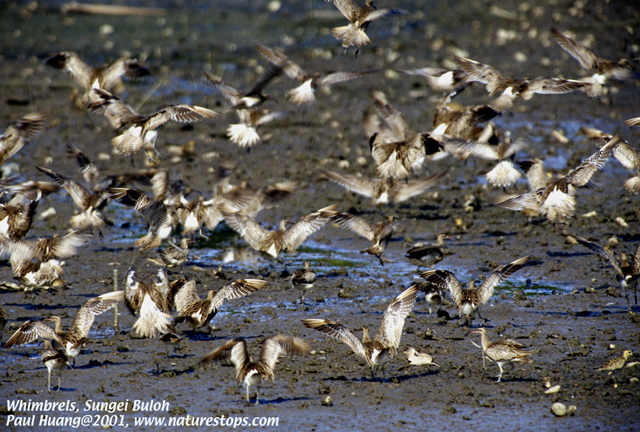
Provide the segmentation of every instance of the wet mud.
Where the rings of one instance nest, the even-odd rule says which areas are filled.
[[[42,165],[80,179],[75,162],[64,154],[69,141],[96,160],[104,175],[132,170],[130,159],[111,154],[110,140],[116,135],[105,120],[75,107],[71,94],[78,88],[70,76],[44,66],[46,57],[61,50],[78,52],[89,65],[108,63],[128,53],[153,69],[153,78],[127,83],[121,96],[144,113],[175,102],[205,106],[224,114],[217,119],[189,125],[168,124],[161,128],[157,146],[170,173],[180,172],[186,184],[210,197],[215,168],[223,159],[235,162],[231,184],[246,181],[256,188],[288,179],[299,183],[298,191],[276,207],[263,210],[257,218],[266,226],[275,227],[281,218],[293,220],[333,203],[374,223],[393,213],[399,224],[380,265],[376,258],[357,253],[369,244],[352,233],[327,224],[295,253],[283,256],[290,269],[301,268],[307,258],[320,277],[302,305],[281,266],[256,253],[223,223],[194,246],[190,261],[169,276],[196,278],[200,296],[234,278],[257,277],[270,281],[269,287],[245,298],[226,302],[212,322],[213,330],[197,333],[180,324],[184,338],[175,352],[156,339],[133,339],[129,333],[135,318],[120,305],[119,332],[114,332],[112,311],[99,316],[74,369],[63,371],[61,391],[46,394],[46,374],[35,343],[0,351],[1,399],[73,401],[82,406],[87,401],[168,400],[172,412],[148,413],[127,411],[125,419],[146,415],[279,416],[278,430],[363,430],[374,424],[383,430],[637,430],[640,419],[640,368],[636,365],[611,373],[594,370],[627,348],[635,352],[628,362],[636,362],[640,349],[639,308],[629,313],[613,268],[567,236],[576,234],[604,245],[615,236],[614,253],[633,252],[640,239],[638,196],[628,195],[621,183],[632,175],[613,159],[593,179],[593,188],[578,190],[575,216],[566,224],[555,225],[492,205],[503,191],[489,186],[483,176],[493,165],[482,160],[447,160],[426,166],[429,174],[448,169],[446,178],[426,193],[400,205],[377,206],[321,177],[320,169],[374,177],[375,169],[361,122],[364,111],[374,109],[370,90],[382,90],[415,130],[429,130],[439,96],[418,78],[396,72],[417,67],[455,67],[455,54],[486,63],[513,77],[561,76],[580,79],[586,72],[553,41],[548,29],[571,30],[581,40],[592,38],[592,50],[609,59],[638,57],[638,14],[633,8],[590,1],[579,3],[560,1],[538,3],[498,2],[396,2],[411,14],[378,21],[370,26],[371,45],[363,47],[357,59],[344,52],[328,30],[344,21],[331,4],[307,1],[285,2],[272,13],[267,2],[221,2],[180,6],[172,2],[153,4],[170,10],[164,17],[115,17],[58,14],[55,3],[32,10],[22,1],[3,6],[0,46],[0,119],[3,127],[34,110],[47,112],[47,130],[13,158],[24,180],[46,180],[33,166]],[[456,308],[448,304],[432,316],[421,294],[406,323],[399,354],[372,378],[368,366],[346,346],[302,325],[303,318],[325,318],[341,322],[358,334],[364,325],[374,333],[390,300],[416,280],[416,268],[402,256],[417,241],[433,241],[442,231],[453,237],[446,241],[447,256],[435,268],[453,271],[462,282],[482,279],[496,268],[528,254],[532,261],[496,289],[496,293],[472,326],[486,326],[490,339],[512,338],[532,352],[533,364],[506,365],[502,383],[496,383],[497,365],[489,362],[483,370],[479,337],[458,323]],[[640,115],[639,83],[613,84],[600,100],[579,93],[557,96],[538,95],[494,120],[503,136],[506,131],[529,144],[516,159],[541,158],[553,173],[566,173],[594,152],[597,147],[577,131],[585,125],[619,135],[637,149],[639,132],[625,127],[623,120]],[[10,314],[3,341],[26,320],[58,314],[68,326],[78,308],[91,297],[112,290],[114,269],[121,289],[127,269],[134,262],[147,281],[154,276],[156,252],[135,251],[132,243],[147,231],[143,218],[114,202],[105,213],[113,221],[79,255],[66,260],[63,288],[27,291],[1,290],[0,304]],[[379,68],[382,72],[318,91],[318,102],[301,110],[283,96],[293,82],[279,77],[267,90],[280,101],[267,108],[290,111],[290,117],[258,129],[263,141],[247,152],[227,140],[225,127],[236,119],[223,98],[197,83],[206,69],[245,89],[268,64],[252,47],[255,42],[279,48],[311,72]],[[312,355],[279,359],[275,383],[263,384],[258,407],[244,402],[244,389],[234,382],[234,368],[224,365],[198,366],[199,359],[228,339],[243,337],[256,357],[263,339],[280,332],[304,338],[313,348]],[[35,220],[29,238],[67,231],[69,217],[76,211],[70,196],[62,192],[42,199],[37,213],[55,207],[56,216]],[[409,346],[432,355],[437,366],[410,366],[401,352]],[[461,104],[485,104],[487,92],[476,84],[458,97]],[[554,401],[578,407],[572,417],[556,418],[549,410]],[[195,140],[195,154],[186,158],[172,155],[170,145],[183,145]],[[3,261],[0,280],[13,281],[10,265]],[[522,179],[506,192],[523,193],[528,187]],[[551,132],[560,131],[569,141],[561,144]],[[559,393],[545,394],[548,386],[561,385]],[[135,155],[136,168],[144,167],[145,157]],[[9,413],[3,409],[0,419],[4,424]],[[330,395],[332,406],[321,404]]]

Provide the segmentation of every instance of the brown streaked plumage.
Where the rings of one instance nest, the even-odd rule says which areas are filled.
[[[474,280],[469,281],[468,287],[464,289],[453,273],[446,270],[434,270],[421,273],[420,276],[430,283],[435,285],[442,290],[448,290],[455,304],[459,309],[459,314],[467,326],[471,323],[478,307],[488,302],[494,293],[494,288],[524,266],[530,260],[530,256],[526,256],[494,270],[476,289]]]
[[[133,78],[137,78],[149,75],[150,71],[134,60],[123,58],[119,59],[108,67],[92,67],[88,65],[80,59],[79,55],[73,52],[59,52],[46,61],[46,65],[58,69],[71,73],[75,80],[87,91],[93,88],[100,88],[109,91],[120,83],[120,77]]]
[[[406,11],[398,9],[378,9],[373,5],[373,0],[365,0],[365,5],[362,7],[357,6],[352,0],[334,0],[333,3],[350,22],[347,26],[336,27],[332,29],[332,33],[335,38],[342,41],[342,45],[345,50],[352,46],[356,46],[355,58],[357,57],[360,47],[369,44],[370,40],[366,33],[365,33],[371,21],[389,16],[403,14],[407,14]]]
[[[394,132],[397,141],[391,142],[381,139],[377,135],[371,136],[370,143],[372,157],[378,166],[377,171],[381,177],[391,177],[395,179],[406,179],[410,173],[418,173],[422,171],[424,161],[427,156],[441,151],[443,147],[440,142],[432,138],[429,134],[417,133],[413,132],[400,112],[393,106],[374,96],[377,109]]]
[[[528,214],[543,214],[550,222],[564,222],[574,215],[575,207],[575,200],[574,195],[576,189],[586,187],[589,183],[592,176],[605,165],[618,143],[618,137],[614,137],[603,147],[566,175],[549,181],[545,186],[520,195],[510,195],[499,197],[496,201],[497,205],[516,211],[524,211]]]
[[[159,268],[157,274],[158,279],[156,282],[146,283],[135,281],[136,268],[132,267],[127,274],[124,294],[125,304],[133,315],[139,314],[139,318],[133,326],[133,330],[142,336],[152,338],[164,334],[176,332],[173,326],[173,319],[171,315],[172,306],[170,299],[170,287],[166,272],[163,267]]]
[[[640,117],[634,117],[636,118],[631,118],[624,121],[625,125],[630,126],[628,127],[640,126]]]
[[[163,250],[159,251],[159,254],[163,263],[164,263],[167,268],[171,268],[175,267],[180,266],[185,263],[188,259],[189,253],[189,245],[190,239],[186,237],[183,237],[180,242],[180,246],[173,245]]]
[[[286,228],[288,221],[284,220],[280,222],[279,229],[274,231],[265,230],[255,219],[237,212],[223,210],[222,214],[229,226],[236,231],[256,250],[264,253],[276,259],[282,250],[294,251],[312,234],[321,228],[332,217],[336,214],[337,204],[334,204],[315,211],[300,219],[288,230]]]
[[[248,353],[245,340],[241,338],[230,340],[210,353],[202,359],[200,363],[209,363],[213,361],[230,361],[235,365],[237,383],[243,382],[246,389],[246,401],[250,402],[249,395],[250,386],[257,386],[255,405],[259,404],[260,384],[264,381],[269,379],[274,383],[274,370],[278,359],[281,355],[308,354],[310,350],[308,345],[302,339],[279,334],[265,339],[259,359],[254,363]]]
[[[25,116],[15,123],[9,126],[0,137],[0,165],[4,164],[5,161],[22,149],[22,147],[40,133],[44,128],[44,122],[46,118],[45,114],[41,112],[34,112]]]
[[[412,263],[418,266],[418,270],[422,267],[431,267],[442,260],[445,254],[443,248],[445,239],[451,238],[447,234],[441,233],[436,238],[435,244],[421,242],[416,244],[403,255]]]
[[[267,47],[262,45],[255,45],[260,53],[277,66],[282,68],[282,72],[290,78],[299,82],[301,85],[287,92],[287,97],[290,101],[299,105],[308,104],[314,102],[316,98],[315,93],[316,88],[322,86],[346,81],[377,72],[377,70],[367,70],[336,72],[324,75],[318,73],[312,74],[307,72],[300,66],[292,61],[284,54],[274,51]]]
[[[372,198],[374,204],[376,205],[393,203],[397,204],[423,193],[437,182],[441,178],[447,174],[448,170],[446,170],[434,175],[426,176],[404,182],[398,181],[391,177],[386,178],[374,179],[345,174],[341,174],[323,169],[322,172],[327,178],[351,191],[367,197]]]
[[[369,337],[368,329],[363,327],[363,336],[361,341],[349,330],[341,324],[325,319],[302,319],[305,326],[317,330],[350,346],[354,353],[364,358],[371,371],[373,378],[375,368],[381,365],[384,375],[384,364],[395,356],[401,340],[405,319],[414,307],[418,284],[414,284],[396,297],[389,305],[384,313],[378,333],[372,341]]]
[[[627,289],[634,288],[635,305],[637,306],[638,302],[637,295],[637,284],[640,277],[640,242],[638,245],[633,256],[630,264],[627,263],[627,253],[621,252],[620,262],[618,261],[612,252],[596,244],[578,236],[573,236],[579,243],[587,247],[597,253],[600,258],[609,262],[616,272],[616,277],[620,282],[623,292],[624,297],[626,298],[628,307],[631,307]]]
[[[98,114],[106,116],[112,126],[116,129],[126,125],[132,125],[125,132],[112,140],[112,144],[117,154],[129,155],[143,149],[156,151],[155,146],[155,141],[157,137],[157,128],[170,120],[183,123],[190,123],[217,117],[217,113],[206,108],[181,104],[177,105],[169,105],[161,108],[156,112],[148,116],[143,116],[121,99],[101,89],[94,89],[95,96],[88,106],[89,110]]]
[[[341,227],[350,230],[372,242],[372,246],[359,252],[374,255],[378,258],[381,265],[385,265],[381,257],[387,246],[395,229],[395,216],[388,216],[386,221],[382,221],[372,225],[365,220],[357,216],[345,212],[341,212],[332,217],[332,221]]]
[[[640,150],[631,147],[628,143],[619,138],[618,145],[613,149],[612,154],[623,166],[629,170],[635,170],[635,176],[624,181],[623,185],[628,192],[635,194],[640,193]],[[614,136],[594,128],[586,127],[581,127],[579,130],[589,138],[595,141],[598,146],[602,147],[611,140]]]
[[[74,228],[79,229],[90,227],[101,228],[107,224],[102,214],[102,210],[107,206],[109,195],[106,193],[94,193],[90,192],[79,183],[65,175],[53,171],[47,168],[36,166],[37,169],[52,178],[59,186],[63,187],[72,198],[77,207],[82,211],[70,219],[70,223]]]
[[[96,184],[101,173],[95,163],[78,148],[70,143],[67,143],[67,151],[70,157],[74,157],[76,160],[81,173],[83,176],[86,182],[95,187]]]
[[[52,371],[57,370],[59,371],[58,380],[58,386],[57,391],[60,391],[62,371],[68,366],[71,367],[69,363],[68,358],[65,353],[54,348],[49,341],[50,340],[44,339],[44,349],[41,353],[42,361],[48,371],[48,392],[51,392],[51,377]]]
[[[582,67],[589,72],[593,71],[594,75],[584,80],[592,83],[589,87],[585,89],[590,96],[599,96],[602,92],[602,87],[606,82],[607,79],[619,81],[623,81],[635,79],[640,79],[640,75],[628,60],[622,59],[616,62],[604,59],[598,56],[585,46],[557,30],[552,28],[551,32],[559,45],[575,59],[579,62]]]
[[[300,290],[300,302],[303,303],[304,301],[305,290],[311,289],[314,285],[317,279],[316,272],[310,268],[310,261],[305,259],[304,265],[304,269],[296,269],[293,273],[291,277],[291,281],[292,287],[296,288]]]
[[[614,358],[610,360],[606,363],[595,370],[600,371],[609,371],[609,375],[614,371],[621,369],[624,367],[629,356],[633,354],[631,350],[626,349],[622,352],[622,356]]]
[[[39,200],[33,200],[25,204],[19,203],[13,205],[9,204],[3,205],[0,204],[0,236],[13,241],[17,241],[23,239],[29,231],[35,212]]]
[[[248,295],[262,289],[268,285],[268,282],[260,279],[240,279],[227,283],[219,291],[209,290],[206,299],[201,299],[198,294],[196,288],[196,281],[192,279],[181,279],[171,285],[171,295],[179,315],[175,318],[175,322],[179,323],[186,320],[194,329],[199,329],[209,324],[212,318],[216,315],[218,310],[225,300],[237,299]]]
[[[496,69],[488,65],[457,56],[457,60],[463,70],[469,74],[469,80],[479,82],[486,85],[486,90],[492,95],[500,93],[499,97],[491,102],[488,106],[499,112],[504,112],[511,109],[514,101],[518,98],[525,100],[530,100],[534,94],[562,94],[571,92],[578,89],[589,87],[591,84],[587,82],[557,78],[516,79],[506,77]]]
[[[39,339],[43,339],[53,341],[56,348],[62,350],[66,356],[75,360],[87,338],[96,316],[108,310],[124,298],[124,291],[115,291],[100,295],[89,300],[79,309],[67,331],[62,330],[62,321],[60,316],[52,316],[41,321],[27,321],[18,329],[4,345],[4,348],[9,348],[15,345],[20,345],[33,342]],[[54,321],[55,328],[46,325],[44,321]]]
[[[487,143],[496,144],[498,140],[495,124],[488,121],[501,114],[501,113],[488,105],[465,106],[451,101],[455,93],[447,93],[440,100],[436,108],[433,121],[433,128],[432,135],[445,135],[448,137]],[[485,126],[480,126],[480,124],[488,122]],[[442,140],[439,136],[434,138]]]
[[[276,100],[271,96],[262,92],[268,83],[279,75],[283,66],[274,65],[266,69],[264,74],[248,91],[244,92],[222,80],[222,78],[207,72],[204,73],[208,81],[203,81],[204,84],[215,89],[224,95],[233,105],[233,109],[246,109],[255,107],[263,103],[268,100]]]
[[[471,332],[472,333],[480,333],[483,353],[489,359],[498,364],[500,371],[497,382],[500,382],[503,374],[503,364],[507,362],[517,362],[530,363],[533,361],[528,357],[532,354],[521,349],[522,345],[509,339],[490,342],[486,333],[486,329],[481,327]]]

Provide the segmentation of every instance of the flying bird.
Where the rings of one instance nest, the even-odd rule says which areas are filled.
[[[405,319],[414,307],[418,284],[414,284],[396,297],[389,305],[384,313],[378,333],[372,341],[369,337],[368,328],[362,327],[362,341],[357,338],[355,334],[341,324],[325,319],[310,318],[302,320],[305,326],[319,331],[333,338],[345,343],[358,355],[363,358],[371,369],[372,379],[374,375],[374,371],[377,366],[381,367],[384,375],[384,364],[396,355],[401,340]]]
[[[260,384],[269,379],[274,383],[274,370],[279,357],[283,355],[306,354],[310,352],[309,346],[300,338],[287,336],[279,334],[265,339],[259,359],[254,362],[249,355],[245,340],[241,338],[230,340],[210,353],[202,359],[200,363],[209,363],[215,361],[230,361],[235,365],[237,383],[243,382],[246,389],[246,401],[250,402],[249,393],[251,385],[257,387],[255,404],[259,404],[260,390]]]

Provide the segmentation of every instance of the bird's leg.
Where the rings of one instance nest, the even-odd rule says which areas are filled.
[[[51,376],[51,372],[49,369],[48,374],[48,390],[49,394],[51,390],[50,387]]]
[[[57,391],[60,391],[61,385],[61,377],[62,371],[61,369],[60,374],[58,378],[58,386]]]
[[[498,364],[500,371],[499,375],[498,376],[497,382],[501,382],[501,378],[503,374],[503,372],[502,363],[500,362],[496,363]]]
[[[381,257],[381,255],[377,255],[377,259],[378,258],[381,265],[384,266],[384,263]]]
[[[249,387],[250,387],[249,385],[245,385],[246,391],[246,400],[248,404],[250,402],[249,393]]]
[[[256,398],[255,405],[258,405],[259,403],[260,387],[259,383],[256,387]]]
[[[479,309],[476,309],[476,313],[477,313],[479,318],[484,320],[485,322],[486,323],[491,320],[484,318],[480,315]]]

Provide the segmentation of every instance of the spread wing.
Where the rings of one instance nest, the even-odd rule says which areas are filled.
[[[420,273],[420,276],[430,283],[436,286],[441,291],[448,290],[455,304],[460,305],[462,298],[462,287],[460,283],[452,272],[445,270],[433,270]]]
[[[310,214],[301,219],[292,226],[285,234],[285,242],[290,248],[295,249],[301,245],[307,238],[325,225],[328,220],[336,214],[337,204],[335,204],[321,209]]]
[[[196,280],[185,280],[183,279],[172,283],[172,287],[173,301],[178,312],[181,316],[191,305],[200,301],[196,288]]]
[[[40,338],[50,340],[59,340],[58,336],[52,328],[41,321],[27,321],[7,340],[3,346],[5,348],[9,348],[15,345],[20,345],[34,342]]]
[[[566,176],[568,181],[575,187],[583,187],[587,185],[593,175],[605,165],[611,155],[613,150],[617,147],[619,139],[617,136],[612,138],[609,142],[602,147],[595,153],[587,159],[583,161],[580,165]]]
[[[124,291],[113,291],[115,292],[106,293],[87,301],[78,311],[69,329],[69,333],[73,332],[77,334],[82,338],[88,337],[87,336],[96,316],[101,314],[110,309],[120,301],[124,300]]]
[[[308,327],[319,331],[333,338],[341,341],[350,346],[355,353],[364,357],[366,354],[364,345],[352,332],[340,324],[326,319],[302,319],[303,323]]]
[[[589,248],[595,252],[603,259],[608,261],[612,266],[618,275],[624,278],[622,270],[618,262],[613,253],[606,249],[581,237],[573,236],[579,243]]]
[[[268,285],[268,282],[260,279],[238,279],[227,284],[221,289],[217,293],[212,300],[212,305],[216,310],[220,307],[225,299],[237,299],[248,295],[263,288]]]
[[[374,228],[365,220],[357,216],[344,212],[340,212],[335,215],[332,219],[332,221],[342,228],[348,229],[365,238],[370,241],[374,241]]]
[[[259,249],[261,244],[264,239],[270,232],[262,227],[256,220],[246,215],[236,212],[221,211],[225,220],[230,227],[237,232],[255,249]]]
[[[375,180],[363,177],[358,177],[351,175],[340,174],[326,170],[322,170],[323,174],[328,178],[338,184],[354,192],[371,198],[375,195],[376,186],[381,180]]]
[[[567,36],[555,29],[551,29],[552,34],[561,48],[562,48],[581,64],[584,69],[589,70],[595,67],[599,59],[594,53],[582,44]]]
[[[387,347],[397,349],[399,345],[401,338],[405,319],[412,309],[415,303],[419,283],[415,283],[395,298],[387,308],[385,312],[378,332],[375,339],[383,344]]]
[[[260,358],[269,368],[273,370],[279,356],[283,355],[308,354],[310,350],[308,345],[300,338],[287,336],[279,334],[266,339],[263,345]]]
[[[521,268],[530,260],[531,256],[525,256],[506,265],[492,272],[477,289],[479,301],[479,304],[485,304],[490,299],[493,294],[494,288],[505,280],[511,275]]]

